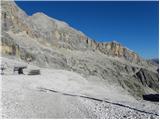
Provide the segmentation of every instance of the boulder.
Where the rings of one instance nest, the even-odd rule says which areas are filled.
[[[29,75],[40,75],[40,70],[38,69],[34,69],[36,70],[30,70],[28,74]]]

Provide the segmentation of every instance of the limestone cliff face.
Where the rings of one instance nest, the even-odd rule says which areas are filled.
[[[116,42],[111,42],[99,43],[89,38],[81,32],[76,30],[71,27],[66,23],[49,17],[46,15],[42,13],[37,13],[31,16],[27,16],[25,12],[18,7],[13,1],[2,1],[2,31],[6,31],[6,32],[10,31],[16,34],[23,33],[24,33],[32,39],[36,39],[39,43],[45,46],[50,47],[64,48],[74,50],[82,50],[80,51],[88,50],[99,51],[104,54],[109,55],[114,57],[115,56],[121,58],[123,58],[129,61],[138,63],[142,60],[141,59],[137,54],[124,47],[120,44]],[[8,51],[12,52],[12,49],[8,46],[6,45],[4,50],[4,45],[2,51],[4,53],[10,53],[4,51]]]
[[[33,58],[35,57],[24,48],[20,46],[20,45],[16,43],[17,42],[13,40],[12,37],[11,37],[6,33],[2,33],[3,35],[1,38],[0,49],[1,47],[0,51],[2,56],[9,55],[9,56],[13,56],[17,58],[19,58],[26,61],[31,60],[35,59]]]
[[[115,41],[109,42],[100,43],[93,40],[86,39],[85,41],[88,46],[95,50],[97,50],[104,54],[109,55],[114,57],[115,56],[121,58],[123,58],[129,61],[138,63],[139,62],[142,60],[138,54],[130,50],[119,43]]]
[[[124,47],[119,43],[115,41],[111,42],[105,43],[98,43],[96,49],[97,49],[103,53],[108,55],[117,56],[115,57],[125,58],[127,60],[131,61],[140,62],[141,58],[136,53],[132,51],[127,48]]]

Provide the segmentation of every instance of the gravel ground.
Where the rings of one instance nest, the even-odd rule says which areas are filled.
[[[80,75],[76,73],[63,70],[45,69],[39,68],[41,71],[41,75],[30,76],[28,75],[21,75],[13,74],[12,70],[8,68],[8,71],[2,77],[2,118],[113,118],[144,118],[142,119],[149,118],[159,118],[159,113],[158,109],[159,107],[159,103],[154,103],[141,100],[137,101],[131,96],[122,91],[115,86],[104,86],[104,84],[96,81],[90,81],[86,79]],[[37,66],[29,66],[33,69],[37,69]],[[8,61],[11,64],[16,64],[12,61]],[[12,67],[9,65],[8,63],[8,67]],[[7,59],[5,61],[7,62]]]
[[[142,119],[149,118],[158,118],[158,116],[151,114],[149,114],[117,105],[109,103],[107,103],[103,101],[99,101],[88,98],[85,98],[77,96],[73,96],[69,94],[63,94],[60,92],[56,92],[41,90],[33,88],[32,81],[31,81],[24,76],[22,75],[15,78],[20,78],[18,79],[9,79],[15,77],[11,76],[4,76],[2,80],[2,117],[5,118],[113,118],[144,118]],[[153,104],[149,104],[150,108],[154,109],[158,109],[158,105],[156,104],[155,106],[151,106]]]

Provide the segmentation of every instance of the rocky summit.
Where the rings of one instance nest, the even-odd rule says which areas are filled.
[[[100,100],[105,98],[114,101],[124,103],[129,103],[128,98],[142,101],[144,94],[155,94],[159,92],[159,70],[158,65],[142,58],[138,54],[119,43],[115,41],[109,42],[98,42],[90,38],[80,31],[73,28],[68,24],[62,21],[57,20],[48,16],[43,13],[36,13],[29,17],[23,10],[18,7],[14,1],[1,1],[2,10],[1,19],[2,28],[1,45],[2,64],[10,69],[17,63],[12,61],[19,61],[19,64],[25,63],[31,66],[36,66],[43,71],[47,70],[46,75],[53,74],[60,74],[60,72],[50,72],[51,69],[62,70],[73,72],[75,73],[73,74],[66,72],[61,75],[69,75],[78,76],[66,80],[63,79],[62,90],[51,84],[61,85],[62,84],[51,80],[52,76],[44,81],[35,82],[31,84],[23,80],[28,86],[23,89],[30,87],[34,90],[40,88],[39,86],[43,87],[42,91],[50,91],[48,87],[55,88],[63,93],[64,89],[71,92],[76,91],[80,94],[86,94],[84,95],[94,96],[92,100],[98,96]],[[2,94],[6,95],[7,92],[13,88],[9,88],[10,78],[4,75],[1,81],[5,80],[3,84],[7,86]],[[17,116],[11,112],[7,115],[7,109],[4,104],[4,117],[8,116],[10,118],[18,117],[22,118],[22,115]],[[105,117],[101,114],[104,117],[99,117],[99,112],[92,115],[87,117],[91,118],[117,118],[113,116],[109,117]],[[81,112],[81,116],[70,116],[71,118],[84,117]],[[56,95],[49,98],[49,100],[55,99],[55,97],[60,95]],[[64,113],[61,117],[65,117],[70,113]],[[22,85],[22,81],[17,80],[18,84]],[[3,102],[6,103],[7,99],[5,96]],[[71,87],[73,90],[68,87],[74,85],[78,87]],[[158,116],[155,111],[156,116],[153,113],[152,117]],[[14,76],[14,81],[13,85],[16,81],[16,77]],[[32,81],[30,77],[25,79]],[[65,82],[69,86],[65,88]],[[33,97],[32,93],[27,93],[32,97]],[[69,99],[64,96],[65,101]],[[52,118],[56,116],[54,112],[53,114]],[[39,94],[34,93],[40,98]],[[47,112],[42,118],[46,115],[49,116]],[[22,79],[21,77],[17,77],[17,79]],[[45,104],[41,101],[38,101],[42,104]],[[41,112],[36,115],[40,116]],[[126,109],[122,112],[126,113]],[[44,98],[47,95],[43,94]],[[82,98],[77,101],[82,101]],[[58,80],[60,78],[54,77]],[[67,110],[69,107],[65,106]],[[29,114],[34,117],[32,113]],[[98,114],[97,117],[93,116]],[[44,77],[42,72],[42,78]],[[36,78],[37,81],[40,78]],[[46,84],[48,80],[49,84]],[[82,91],[86,89],[86,92]],[[27,108],[23,108],[24,111]],[[87,111],[90,108],[86,108]],[[9,74],[9,72],[5,74]],[[26,93],[23,97],[25,97]],[[26,112],[25,115],[27,117]],[[133,113],[130,117],[132,117]]]

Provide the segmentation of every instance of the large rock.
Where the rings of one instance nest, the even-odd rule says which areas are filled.
[[[143,99],[148,101],[159,102],[159,94],[146,94],[148,95],[143,95]]]

